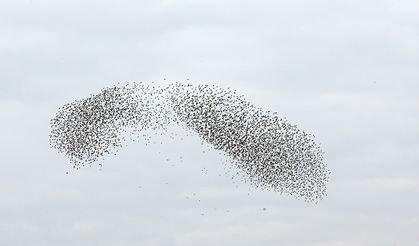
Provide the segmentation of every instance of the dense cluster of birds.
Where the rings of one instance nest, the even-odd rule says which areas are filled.
[[[115,153],[125,139],[124,132],[140,135],[148,141],[152,138],[145,130],[166,131],[169,124],[176,124],[195,133],[211,147],[226,155],[234,166],[243,173],[247,180],[256,186],[295,196],[310,201],[316,201],[326,195],[326,184],[328,180],[329,172],[322,158],[323,153],[314,140],[314,136],[303,131],[279,117],[274,112],[266,111],[253,105],[242,96],[231,90],[211,85],[196,85],[175,83],[165,87],[140,83],[133,83],[104,89],[96,95],[64,105],[51,121],[50,144],[71,159],[74,168],[92,164],[110,153]]]
[[[51,125],[50,144],[64,154],[72,161],[74,169],[101,160],[105,154],[115,153],[122,144],[125,139],[123,133],[128,130],[132,133],[140,133],[144,130],[150,129],[155,130],[160,129],[164,130],[171,121],[170,117],[171,113],[164,105],[163,90],[151,85],[135,84],[131,86],[127,84],[123,86],[116,86],[104,89],[99,93],[82,100],[77,100],[61,107],[56,115],[51,121]],[[150,143],[151,136],[143,133],[143,137]]]

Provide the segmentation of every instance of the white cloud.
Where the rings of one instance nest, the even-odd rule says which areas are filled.
[[[121,1],[43,1],[3,1],[0,5],[0,112],[1,158],[0,165],[0,244],[9,245],[234,245],[413,245],[418,242],[417,229],[419,225],[418,161],[419,116],[417,112],[419,85],[418,55],[419,51],[418,6],[416,1],[321,1],[316,3],[308,1]],[[332,171],[328,197],[317,204],[309,204],[276,194],[252,190],[245,184],[232,184],[221,157],[214,152],[201,153],[204,148],[194,136],[174,141],[165,138],[166,145],[146,147],[141,143],[131,143],[118,156],[106,158],[102,172],[95,167],[66,173],[68,161],[48,146],[49,120],[60,105],[90,94],[116,82],[149,81],[164,83],[163,77],[170,81],[183,81],[188,77],[192,83],[206,82],[236,89],[256,105],[277,111],[302,128],[316,135],[326,153],[326,159]],[[201,172],[206,167],[208,174]]]

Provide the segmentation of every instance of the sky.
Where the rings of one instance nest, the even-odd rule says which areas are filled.
[[[255,1],[224,0],[103,1],[2,0],[0,7],[0,245],[16,246],[85,245],[204,245],[308,245],[419,245],[419,41],[419,4],[418,0],[318,1],[299,0]],[[143,142],[127,142],[117,156],[109,156],[98,166],[73,171],[67,158],[49,146],[50,120],[62,105],[98,92],[103,88],[117,84],[133,81],[163,85],[178,81],[199,84],[213,84],[236,90],[255,105],[275,112],[300,128],[315,135],[323,150],[325,160],[331,172],[326,198],[317,203],[310,203],[273,192],[259,190],[235,177],[235,171],[220,153],[200,144],[198,136],[188,136],[180,129],[171,129],[184,137],[174,140],[162,137],[149,147]]]

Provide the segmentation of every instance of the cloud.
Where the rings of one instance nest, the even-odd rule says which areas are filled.
[[[0,244],[9,245],[117,245],[247,245],[279,245],[412,245],[418,241],[418,159],[419,117],[417,112],[419,85],[418,55],[419,51],[418,4],[414,0],[390,1],[313,2],[305,1],[159,1],[122,1],[117,2],[45,1],[30,2],[4,1],[0,9],[0,67],[1,157],[0,164]],[[103,170],[93,167],[74,172],[67,167],[68,161],[48,146],[49,120],[61,105],[97,92],[102,88],[120,82],[139,81],[164,83],[163,78],[171,82],[189,79],[190,83],[212,83],[238,90],[254,104],[277,112],[303,129],[314,133],[324,149],[327,162],[332,171],[328,197],[316,205],[308,205],[288,197],[252,189],[239,181],[231,184],[231,172],[218,153],[209,151],[193,136],[185,136],[182,141],[167,141],[166,145],[145,147],[143,143],[131,143],[116,156],[105,160]],[[177,161],[181,154],[184,162]],[[201,171],[205,166],[208,175]]]

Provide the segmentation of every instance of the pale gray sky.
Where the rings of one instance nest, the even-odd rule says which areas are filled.
[[[419,245],[419,2],[415,0],[325,1],[240,1],[186,0],[168,1],[100,1],[2,0],[0,4],[0,150],[0,246],[110,245],[273,245]],[[236,89],[256,105],[275,111],[303,129],[315,134],[325,153],[325,158],[332,172],[327,198],[317,204],[310,204],[273,193],[256,190],[238,180],[233,185],[230,179],[235,170],[229,171],[220,154],[201,145],[196,136],[184,136],[183,140],[164,139],[165,144],[145,147],[143,143],[129,142],[119,155],[107,158],[101,171],[96,167],[73,171],[67,159],[48,146],[49,121],[61,105],[85,97],[117,82],[152,81],[162,85],[188,79],[194,83],[208,83]]]

